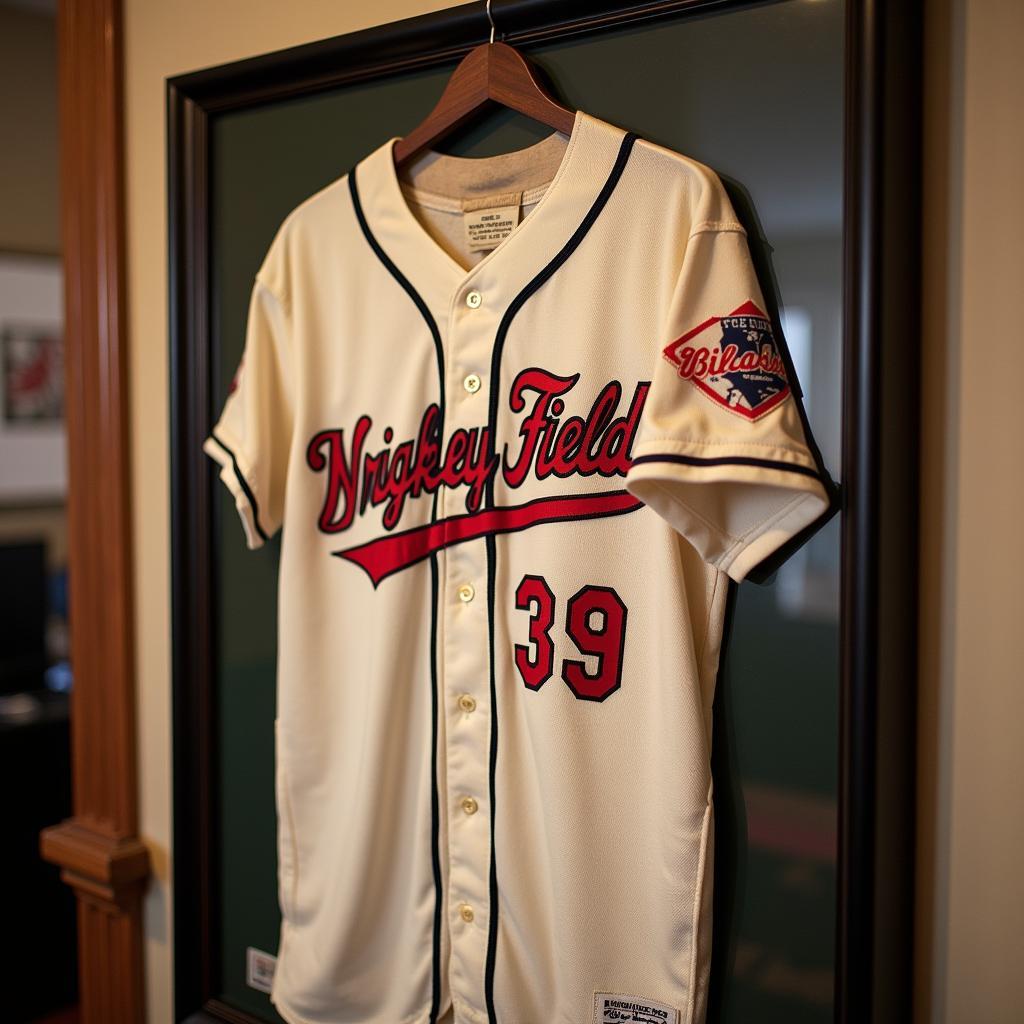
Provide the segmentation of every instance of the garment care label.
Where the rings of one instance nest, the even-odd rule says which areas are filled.
[[[246,951],[247,957],[246,983],[249,987],[268,994],[271,992],[276,964],[276,957],[269,953],[249,946]]]
[[[624,1022],[638,1022],[638,1024],[678,1024],[679,1017],[677,1009],[667,1004],[637,996],[603,992],[595,992],[594,1024],[624,1024]]]
[[[519,222],[522,192],[513,192],[491,196],[467,198],[462,201],[466,243],[470,252],[493,249],[512,232]]]

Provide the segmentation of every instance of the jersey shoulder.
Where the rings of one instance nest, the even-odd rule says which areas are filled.
[[[722,230],[744,232],[721,178],[714,169],[698,160],[640,136],[635,143],[636,171],[643,178],[647,193],[660,204],[667,203],[688,213],[689,232]]]
[[[349,174],[345,173],[306,197],[288,212],[276,229],[255,276],[257,281],[272,291],[289,311],[295,298],[296,281],[306,286],[327,269],[325,256],[332,250],[332,240],[336,244],[338,231],[343,229],[350,217],[348,181]]]

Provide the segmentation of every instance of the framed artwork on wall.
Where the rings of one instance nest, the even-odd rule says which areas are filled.
[[[64,370],[63,361],[63,297],[60,259],[27,254],[0,253],[0,503],[62,502],[66,489],[66,446],[63,416]]]

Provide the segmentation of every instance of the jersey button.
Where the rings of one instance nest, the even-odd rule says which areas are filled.
[[[479,308],[482,303],[482,296],[479,291],[473,290],[466,295],[465,301],[467,306],[472,309]]]
[[[481,378],[476,373],[471,373],[464,378],[463,385],[465,390],[470,394],[474,394],[480,390],[481,384]]]
[[[459,600],[464,603],[469,603],[475,598],[475,589],[471,583],[465,583],[460,585],[457,591],[457,595]]]
[[[462,799],[461,804],[462,809],[466,815],[474,815],[478,809],[478,803],[473,797],[467,796]]]
[[[470,923],[474,920],[474,912],[472,907],[467,904],[461,904],[459,912],[463,921]]]
[[[476,707],[476,701],[470,694],[462,694],[458,699],[458,705],[461,710],[468,713],[473,712]]]

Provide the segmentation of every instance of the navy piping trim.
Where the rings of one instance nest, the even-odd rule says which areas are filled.
[[[700,467],[723,465],[739,465],[770,469],[801,474],[821,480],[818,469],[779,461],[739,456],[705,458],[701,457],[671,454],[653,454],[634,457],[631,461],[633,465],[645,463],[664,462]]]
[[[623,138],[613,167],[599,194],[572,236],[552,259],[515,297],[505,311],[499,324],[492,353],[488,416],[490,455],[494,456],[494,441],[497,422],[500,369],[505,341],[512,321],[526,302],[572,255],[601,213],[621,177],[637,137],[635,133],[627,132]],[[495,798],[498,739],[497,691],[495,673],[495,629],[496,543],[494,534],[487,536],[489,665],[491,713],[491,737],[489,763],[490,840],[489,903],[490,907],[485,975],[485,1000],[489,1024],[497,1024],[494,996],[494,980],[498,918],[498,890],[495,848]],[[485,503],[487,507],[494,507],[494,480],[493,475],[486,484]]]
[[[431,600],[430,621],[431,663],[430,668],[432,717],[431,740],[431,826],[432,868],[435,891],[435,903],[432,936],[432,997],[429,1024],[436,1024],[440,1009],[441,987],[441,926],[444,905],[439,833],[440,801],[437,776],[439,699],[437,669],[437,641],[439,574],[438,560],[436,553],[430,557],[431,579]],[[367,223],[359,196],[356,179],[356,166],[348,174],[349,189],[356,218],[367,242],[382,264],[408,295],[420,313],[432,336],[437,359],[439,386],[439,400],[438,439],[443,440],[445,409],[445,379],[443,345],[437,325],[424,300],[381,247]],[[438,492],[434,493],[430,522],[436,521]]]
[[[485,1000],[489,1024],[496,1024],[497,1020],[494,1002],[494,975],[498,917],[498,889],[495,850],[495,803],[498,738],[497,690],[496,681],[494,647],[495,630],[494,621],[496,574],[496,543],[494,533],[486,536],[489,673],[489,694],[491,713],[491,730],[488,771],[488,793],[490,812],[490,840],[491,852],[489,868],[489,920],[485,970]]]
[[[216,434],[211,431],[210,437],[227,453],[231,460],[234,474],[244,494],[252,509],[255,528],[264,542],[269,540],[268,535],[260,525],[258,507],[254,494],[240,468],[235,453]]]
[[[609,176],[586,216],[563,247],[552,259],[518,294],[509,305],[500,321],[492,354],[488,417],[488,424],[492,428],[490,444],[493,452],[493,430],[497,419],[499,371],[505,342],[511,322],[528,299],[564,264],[579,245],[603,210],[621,176],[637,136],[633,133],[626,133],[621,143],[617,157]],[[489,500],[493,503],[493,478],[488,482]]]

